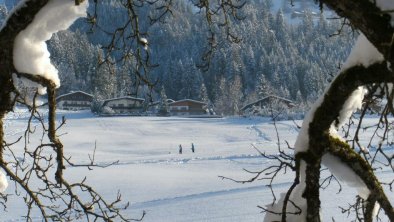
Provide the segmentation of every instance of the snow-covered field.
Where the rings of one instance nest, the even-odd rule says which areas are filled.
[[[88,155],[92,153],[96,144],[97,149],[95,159],[96,163],[103,164],[119,161],[119,163],[107,168],[96,168],[92,171],[82,168],[67,167],[66,176],[72,180],[80,180],[87,176],[87,182],[95,187],[107,198],[114,199],[119,189],[123,200],[130,201],[130,207],[125,213],[134,218],[139,218],[144,210],[147,214],[143,221],[262,221],[263,215],[258,207],[272,202],[272,196],[269,188],[261,181],[243,184],[220,179],[219,175],[240,180],[252,177],[242,169],[259,170],[271,163],[259,157],[259,153],[253,148],[252,144],[266,152],[277,153],[277,140],[275,128],[268,119],[254,118],[220,118],[214,119],[167,117],[96,117],[88,112],[59,112],[59,119],[64,114],[68,120],[60,133],[65,146],[66,154],[70,156],[75,163],[89,163]],[[322,191],[324,221],[331,221],[331,217],[335,216],[336,221],[348,221],[337,207],[339,201],[344,208],[348,202],[353,201],[357,191],[345,188],[338,196],[333,195],[338,191],[338,186],[332,185],[329,189]],[[284,141],[294,144],[298,129],[292,121],[281,121],[276,124],[284,147]],[[22,131],[26,113],[20,110],[7,119],[8,137],[20,135]],[[20,219],[21,208],[10,200],[8,213],[1,213],[0,222]],[[278,178],[272,186],[278,192],[288,189],[293,179],[292,173]],[[183,147],[183,153],[179,155],[178,150],[180,143]],[[195,144],[195,154],[191,150],[191,143]],[[382,172],[381,176],[387,175]]]

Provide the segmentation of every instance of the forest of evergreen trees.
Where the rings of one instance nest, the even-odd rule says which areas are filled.
[[[343,30],[339,35],[334,35],[341,26],[341,21],[336,19],[327,19],[322,14],[304,11],[298,15],[298,22],[290,22],[283,10],[273,11],[272,0],[250,0],[242,9],[244,19],[231,24],[233,30],[242,41],[238,44],[225,41],[225,35],[217,37],[221,43],[211,58],[209,69],[204,71],[198,67],[207,46],[207,26],[201,16],[189,1],[174,0],[172,15],[167,17],[164,23],[156,23],[150,26],[147,21],[141,20],[141,30],[147,33],[152,64],[159,64],[150,70],[151,80],[157,83],[154,90],[154,99],[159,99],[162,87],[167,97],[175,100],[187,98],[208,101],[214,105],[217,112],[229,115],[237,114],[240,108],[246,104],[263,97],[272,94],[295,101],[302,110],[316,98],[337,71],[351,47],[348,43],[355,37],[353,32]],[[97,30],[91,32],[89,24],[84,20],[80,20],[69,30],[57,33],[49,42],[52,60],[59,71],[62,85],[59,89],[59,94],[66,93],[72,90],[81,90],[95,95],[98,100],[112,97],[136,94],[140,97],[146,97],[147,90],[138,85],[133,72],[133,64],[116,63],[116,54],[113,58],[114,64],[97,66],[105,54],[102,45],[106,45],[110,37]],[[107,5],[98,8],[98,23],[109,30],[122,25],[122,11],[117,0],[109,0],[101,3]],[[0,6],[0,23],[7,14],[6,6]],[[149,16],[149,10],[141,8],[140,13],[142,18]]]

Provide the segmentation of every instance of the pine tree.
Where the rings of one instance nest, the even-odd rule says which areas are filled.
[[[116,82],[117,96],[126,96],[132,94],[133,90],[133,82],[131,78],[132,74],[133,66],[131,62],[127,62],[116,67],[117,71],[115,72],[117,73],[116,78]]]
[[[265,97],[273,94],[273,92],[272,88],[270,84],[265,77],[264,73],[263,75],[262,73],[259,78],[259,81],[257,86],[257,90],[259,99],[261,99]]]
[[[0,27],[2,26],[6,17],[8,13],[7,9],[5,5],[1,5],[0,3]]]
[[[92,81],[92,85],[94,86],[94,90],[93,90],[95,97],[103,99],[107,99],[111,98],[115,96],[116,88],[116,77],[115,68],[112,64],[108,63],[104,63],[97,68],[95,73],[93,74]],[[101,57],[103,52],[101,50],[98,52]]]
[[[223,76],[219,81],[218,88],[216,89],[215,108],[216,112],[221,115],[228,114],[226,113],[227,109],[228,102],[227,99],[227,93],[226,88],[227,82],[225,78]]]
[[[169,114],[169,108],[167,96],[165,90],[163,86],[160,92],[160,102],[158,111],[158,115],[163,116],[168,116]]]
[[[231,115],[235,115],[240,113],[240,109],[242,106],[243,93],[242,90],[242,84],[240,76],[235,76],[234,80],[232,81],[228,90],[230,103],[232,104],[231,107]]]
[[[200,89],[200,93],[199,98],[202,102],[209,103],[210,99],[209,101],[209,97],[208,94],[207,89],[204,83],[202,83]]]

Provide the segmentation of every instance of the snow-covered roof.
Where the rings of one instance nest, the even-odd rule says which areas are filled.
[[[110,99],[104,100],[103,105],[104,107],[108,102],[113,101],[125,99],[126,100],[132,100],[145,101],[145,99],[141,98],[134,97],[128,96],[122,96],[124,97],[119,97]]]
[[[61,95],[56,98],[56,100],[58,100],[64,97],[75,94],[80,93],[92,98],[93,98],[93,95],[91,94],[85,93],[87,92],[79,91],[71,91],[71,92]]]
[[[206,105],[207,103],[200,101],[189,99],[182,99],[184,100],[180,100],[169,103],[170,107],[172,105],[176,105],[177,103],[186,102],[198,103],[199,104]]]
[[[273,98],[278,100],[283,101],[289,104],[293,104],[295,103],[291,100],[281,97],[274,95],[270,95],[268,96],[267,96],[254,102],[248,104],[242,107],[241,110],[244,110],[256,104],[266,100],[270,98]]]

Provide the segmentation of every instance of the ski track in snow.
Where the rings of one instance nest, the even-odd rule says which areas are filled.
[[[272,139],[268,137],[264,132],[263,134],[263,131],[259,129],[256,125],[252,125],[251,127],[248,127],[249,129],[254,130],[257,134],[258,137],[265,141],[271,142],[272,140]]]
[[[105,131],[108,131],[109,130],[108,126],[107,121],[101,120],[103,119],[98,118],[97,122],[99,127]]]
[[[262,192],[267,190],[270,188],[266,185],[257,185],[259,186],[254,186],[237,188],[206,192],[190,194],[188,195],[178,196],[166,198],[156,199],[151,200],[142,202],[138,202],[131,204],[130,208],[134,210],[143,209],[172,204],[190,200],[203,199],[219,196],[223,196],[249,192],[262,191]],[[286,189],[291,186],[293,182],[289,181],[290,182],[285,182],[273,183],[272,186],[273,190],[280,189]],[[380,171],[375,174],[378,176],[382,174],[392,173],[392,170],[386,170],[384,171]]]
[[[286,126],[288,128],[288,132],[295,133],[297,133],[301,130],[293,123],[289,124],[291,123],[281,122],[277,122],[276,124],[279,126]],[[298,124],[301,125],[301,123]]]
[[[260,186],[244,187],[231,189],[214,191],[205,192],[192,194],[188,195],[172,197],[168,198],[157,199],[143,202],[139,202],[132,204],[131,205],[131,209],[141,209],[163,205],[171,204],[175,202],[185,201],[193,199],[199,199],[208,198],[216,196],[233,195],[233,194],[249,192],[256,191],[261,191],[269,189],[269,187],[265,185],[258,185]],[[285,188],[291,186],[292,182],[285,182],[283,183],[277,183],[272,185],[273,188]]]

